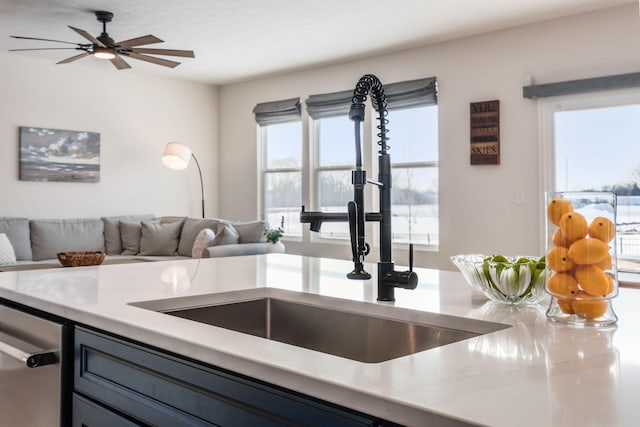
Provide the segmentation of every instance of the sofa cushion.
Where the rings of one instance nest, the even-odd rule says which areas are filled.
[[[123,247],[122,255],[137,255],[140,251],[141,230],[142,228],[141,222],[133,221],[119,221],[119,225],[121,237],[122,249]]]
[[[0,233],[0,265],[10,265],[16,263],[16,256],[12,245],[10,241],[5,233]]]
[[[203,251],[207,248],[212,245],[215,239],[215,232],[209,228],[205,228],[199,232],[194,242],[192,250],[192,258],[203,258]]]
[[[227,257],[236,256],[253,255],[273,253],[284,253],[285,248],[283,244],[274,244],[266,242],[259,243],[253,243],[234,245],[213,246],[206,248],[203,252],[203,258]]]
[[[30,221],[31,247],[34,260],[55,259],[58,252],[69,251],[104,251],[104,223],[98,218],[88,218],[86,219],[38,219]]]
[[[105,217],[101,218],[104,224],[105,251],[107,255],[120,255],[123,251],[119,221],[138,222],[152,220],[155,216],[151,214],[147,214],[145,215],[128,215]]]
[[[161,256],[176,255],[183,222],[181,221],[162,223],[143,221],[141,225],[140,256]]]
[[[239,236],[239,243],[254,243],[258,242],[267,241],[264,235],[265,227],[265,221],[252,221],[248,222],[232,222],[231,224],[236,231]]]
[[[163,224],[165,223],[180,222],[184,222],[187,218],[188,217],[178,216],[161,216],[163,217],[158,217],[154,220]]]
[[[9,217],[0,217],[0,233],[5,233],[8,239],[11,243],[17,260],[32,260],[32,254],[30,236],[29,220],[25,218]]]
[[[239,244],[239,236],[237,232],[234,227],[230,224],[226,223],[222,223],[218,225],[215,237],[210,246],[216,246],[234,244]]]
[[[203,229],[211,229],[215,231],[220,221],[216,219],[201,219],[187,218],[184,222],[181,233],[178,249],[178,254],[184,256],[192,256],[192,251],[196,237]]]

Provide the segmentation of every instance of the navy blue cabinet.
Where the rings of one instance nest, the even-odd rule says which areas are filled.
[[[105,425],[129,426],[146,425],[179,427],[184,426],[336,426],[380,426],[392,424],[294,392],[181,358],[126,340],[77,326],[75,334],[74,401],[74,426],[99,427]],[[103,424],[106,417],[114,417],[112,424]]]

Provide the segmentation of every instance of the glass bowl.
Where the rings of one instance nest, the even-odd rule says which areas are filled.
[[[545,288],[545,265],[544,258],[529,256],[495,256],[476,254],[451,256],[451,260],[462,273],[466,280],[473,288],[482,293],[491,300],[500,303],[516,305],[531,305],[539,303],[546,295]]]

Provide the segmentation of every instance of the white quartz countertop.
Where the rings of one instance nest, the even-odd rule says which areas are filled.
[[[375,265],[366,265],[375,278],[367,281],[351,281],[344,276],[352,267],[350,262],[285,255],[255,256],[127,264],[0,273],[0,297],[220,367],[406,425],[423,426],[430,422],[451,426],[444,418],[475,424],[495,426],[638,426],[638,397],[640,393],[640,290],[622,289],[612,304],[619,318],[617,326],[605,329],[558,326],[546,321],[545,306],[513,307],[493,304],[471,289],[458,272],[417,269],[421,282],[416,290],[396,290],[396,303],[376,303]],[[212,294],[265,287],[276,288],[509,324],[513,327],[380,363],[363,363],[186,320],[132,305],[136,302],[200,296],[205,300]]]

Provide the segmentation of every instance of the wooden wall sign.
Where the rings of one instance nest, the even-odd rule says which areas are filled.
[[[486,101],[470,103],[470,161],[471,165],[496,165],[500,164],[500,121],[499,100]]]

